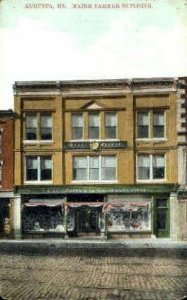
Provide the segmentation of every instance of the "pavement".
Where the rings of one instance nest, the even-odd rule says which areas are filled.
[[[17,252],[25,254],[27,253],[46,254],[57,254],[74,253],[75,249],[77,253],[88,253],[96,255],[96,254],[104,251],[106,255],[107,253],[109,256],[112,250],[113,255],[118,255],[119,253],[128,255],[151,256],[161,255],[164,256],[171,255],[183,257],[187,258],[187,241],[180,241],[168,239],[148,239],[120,240],[78,239],[25,239],[16,240],[4,239],[0,239],[0,253],[15,253]]]
[[[106,253],[105,249],[100,248],[100,251],[96,251],[96,255],[87,249],[87,253],[74,249],[74,253],[67,250],[65,254],[59,253],[56,255],[50,252],[46,255],[41,253],[39,254],[34,253],[25,255],[20,253],[1,253],[0,258],[0,281],[1,295],[3,299],[14,300],[58,300],[62,299],[67,300],[115,300],[119,299],[124,300],[179,300],[184,299],[187,294],[187,259],[182,257],[158,256],[146,256],[126,255],[125,251],[116,250],[115,255],[113,255],[113,249]],[[9,245],[18,244],[23,244],[22,241],[15,242],[9,241]],[[72,244],[76,246],[68,240],[64,245]],[[23,243],[28,245],[29,241]],[[38,246],[42,244],[37,241]]]

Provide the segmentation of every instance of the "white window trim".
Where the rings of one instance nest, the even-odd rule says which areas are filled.
[[[114,141],[119,140],[118,135],[118,131],[119,125],[118,121],[119,123],[118,117],[118,113],[116,112],[112,112],[113,111],[109,112],[105,112],[104,115],[104,127],[105,125],[104,132],[105,137],[107,135],[105,134],[106,128],[106,114],[115,114],[116,116],[116,138],[114,139],[115,138],[109,139],[111,138],[105,138],[105,142],[107,140],[112,141],[112,140]]]
[[[26,157],[25,155],[25,166],[24,183],[27,184],[52,184],[53,182],[53,159],[52,155],[37,155],[37,175],[38,179],[36,180],[28,180],[26,179],[27,167],[27,157],[31,157],[31,155],[27,155]],[[41,157],[45,157],[47,156],[51,156],[52,164],[52,179],[50,180],[41,180],[40,176],[41,174],[40,175],[41,168],[40,170],[41,161]],[[35,155],[32,156],[35,157]]]
[[[118,182],[117,177],[118,179],[117,168],[117,156],[115,155],[100,155],[95,157],[99,157],[99,179],[97,180],[79,180],[74,179],[70,182],[73,183],[86,183],[84,184],[91,183],[102,183],[100,184],[107,183],[116,183]],[[115,157],[116,161],[116,173],[115,175],[116,179],[106,180],[102,180],[102,157],[108,157],[111,156]],[[87,174],[87,178],[89,178],[90,162],[90,157],[94,157],[91,155],[88,155],[84,156],[80,156],[81,157],[86,157],[87,159],[87,171],[86,169]],[[75,156],[75,157],[79,157],[79,156]],[[73,165],[72,167],[74,167]]]
[[[164,112],[164,137],[155,137],[157,138],[153,137],[151,139],[150,135],[151,137],[151,115],[152,113],[152,117],[155,110],[153,109],[154,110],[150,110],[152,109],[148,110],[148,120],[149,118],[148,125],[148,133],[149,137],[143,138],[138,138],[137,136],[136,141],[148,142],[151,141],[155,142],[153,141],[167,141],[168,139],[166,133],[166,126],[167,128],[166,120],[167,122],[166,114],[166,110],[161,110],[163,109],[159,110]],[[137,125],[136,127],[137,127],[136,131],[137,133],[138,125],[138,111],[137,113],[137,118],[136,116],[137,123],[136,121]],[[152,129],[153,131],[153,128]]]
[[[23,144],[47,144],[54,143],[54,141],[52,140],[23,140]]]
[[[136,181],[140,183],[145,182],[153,183],[157,182],[160,183],[167,182],[167,175],[166,177],[167,171],[166,158],[166,154],[161,154],[159,153],[155,154],[143,153],[139,153],[136,157]],[[138,170],[138,157],[141,155],[149,155],[150,159],[150,167],[149,165],[150,171],[150,179],[138,179],[139,175]],[[164,157],[164,173],[165,177],[162,179],[153,179],[153,156],[160,156],[158,155],[163,155]]]
[[[36,140],[28,140],[24,138],[23,141],[24,144],[38,144],[43,143],[43,144],[47,143],[51,143],[53,142],[54,132],[53,133],[54,129],[54,121],[53,114],[49,112],[49,113],[48,112],[44,113],[36,113],[36,131],[38,131],[38,128],[41,134],[41,125],[40,127],[41,120],[41,116],[43,115],[47,115],[51,116],[52,120],[52,139],[50,140],[45,140],[37,139],[37,133],[36,136]],[[32,113],[26,113],[25,116],[25,118],[30,115],[32,115]],[[25,134],[24,134],[26,137],[26,131],[27,127],[26,126],[26,121],[25,123]],[[39,120],[38,118],[39,116]]]

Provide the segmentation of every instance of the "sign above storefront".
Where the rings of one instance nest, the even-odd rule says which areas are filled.
[[[105,149],[123,149],[127,147],[127,141],[91,141],[93,142],[88,141],[84,141],[80,142],[80,141],[78,142],[65,142],[64,146],[64,150],[88,150],[95,151]]]
[[[20,194],[30,194],[28,195],[35,194],[132,194],[152,194],[169,193],[176,190],[178,186],[174,185],[170,185],[169,184],[165,185],[131,185],[133,186],[125,185],[118,185],[98,186],[81,185],[81,186],[76,185],[52,186],[36,186],[30,185],[19,187],[16,188],[15,193]]]

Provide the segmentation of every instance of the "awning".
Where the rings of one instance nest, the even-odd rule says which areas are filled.
[[[66,202],[65,205],[71,208],[76,208],[84,206],[93,207],[101,207],[106,203],[102,202]]]
[[[143,208],[145,208],[149,206],[150,202],[144,201],[146,202],[128,202],[124,203],[117,201],[114,201],[106,203],[105,204],[103,208],[104,213],[105,212],[109,212],[112,209],[118,208],[123,210],[126,211],[138,211],[138,209]]]
[[[64,202],[64,200],[50,199],[32,199],[30,200],[29,201],[29,202],[24,203],[24,206],[28,207],[32,207],[45,206],[50,207],[63,206]]]

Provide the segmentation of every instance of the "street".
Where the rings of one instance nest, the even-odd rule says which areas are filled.
[[[1,295],[5,298],[14,300],[49,299],[91,299],[127,299],[131,300],[136,299],[182,299],[187,293],[187,260],[176,257],[141,257],[134,257],[120,253],[119,255],[105,255],[105,253],[93,256],[93,254],[89,255],[72,253],[72,252],[63,254],[37,255],[0,254],[0,275]]]

